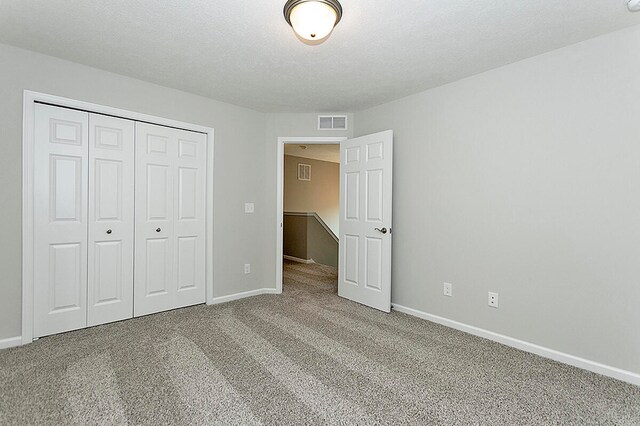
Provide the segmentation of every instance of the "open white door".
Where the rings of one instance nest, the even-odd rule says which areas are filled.
[[[340,150],[341,167],[340,216],[340,230],[338,295],[385,312],[390,312],[391,304],[391,260],[392,184],[393,132],[390,130],[343,141]]]

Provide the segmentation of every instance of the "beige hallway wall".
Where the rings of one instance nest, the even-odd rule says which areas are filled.
[[[340,184],[339,163],[323,161],[293,156],[285,155],[284,168],[284,184],[283,203],[285,212],[316,212],[333,232],[337,237],[339,226],[339,190]],[[302,181],[297,179],[297,167],[299,163],[311,165],[312,174],[311,181]]]

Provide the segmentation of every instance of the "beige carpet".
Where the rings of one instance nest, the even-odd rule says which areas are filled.
[[[211,307],[199,306],[45,338],[28,346],[0,351],[0,425],[53,424],[241,424],[245,425],[362,424],[487,424],[503,425],[558,424],[586,425],[591,424],[640,425],[640,388],[548,360],[399,313],[384,314],[337,297],[335,269],[329,267],[286,263],[284,294],[263,296]]]

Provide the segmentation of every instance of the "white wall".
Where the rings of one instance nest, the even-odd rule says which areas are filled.
[[[394,190],[393,301],[392,302],[640,374],[640,77],[640,25],[501,68],[355,114],[356,136],[391,128],[395,131],[394,160]],[[500,309],[487,307],[487,291],[500,292]],[[444,281],[454,283],[452,299],[441,295]]]
[[[0,234],[3,238],[0,254],[0,339],[21,335],[21,193],[22,97],[24,89],[37,91],[183,121],[215,128],[214,243],[214,296],[220,296],[263,287],[265,262],[272,263],[272,257],[264,256],[264,204],[265,148],[264,143],[265,115],[260,113],[193,95],[0,44],[0,121],[2,152],[0,159],[0,198],[3,204],[0,215]],[[256,202],[257,212],[253,215],[245,215],[242,208],[245,201]],[[243,275],[243,263],[252,263],[252,275]]]

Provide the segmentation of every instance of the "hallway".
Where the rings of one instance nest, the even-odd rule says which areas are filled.
[[[326,293],[333,295],[337,295],[337,284],[338,272],[337,268],[330,266],[313,263],[307,264],[292,261],[284,259],[283,264],[283,291],[289,293],[299,291],[306,294],[310,292],[319,295]]]

